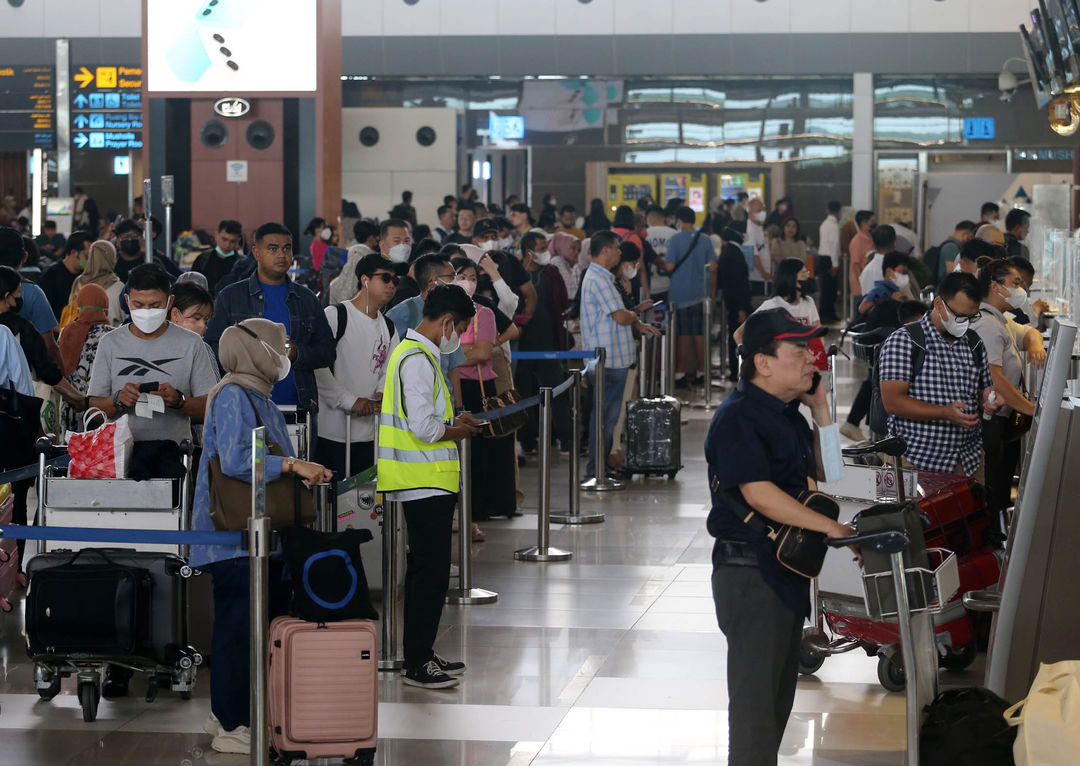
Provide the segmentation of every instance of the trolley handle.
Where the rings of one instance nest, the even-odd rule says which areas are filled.
[[[851,447],[842,449],[842,454],[847,457],[852,457],[875,453],[883,453],[891,457],[899,457],[903,455],[907,448],[906,440],[899,436],[893,436],[864,445]]]
[[[871,532],[861,533],[845,538],[826,538],[826,544],[831,547],[837,548],[849,546],[868,546],[889,554],[900,553],[907,547],[910,541],[906,533],[901,529],[885,529]]]
[[[54,444],[49,438],[43,436],[37,439],[35,443],[35,450],[40,454],[42,454],[49,458],[55,457],[67,454],[67,446]]]

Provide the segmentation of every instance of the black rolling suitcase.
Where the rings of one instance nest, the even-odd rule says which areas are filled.
[[[672,480],[681,468],[681,403],[673,397],[662,396],[634,400],[627,403],[625,428],[626,440],[626,457],[624,470],[627,474],[666,475]]]
[[[171,554],[123,549],[89,548],[77,552],[55,551],[34,556],[27,564],[28,589],[25,620],[28,653],[35,662],[49,662],[65,658],[142,660],[148,665],[174,666],[185,656],[194,655],[187,641],[187,579],[192,572],[183,559]]]

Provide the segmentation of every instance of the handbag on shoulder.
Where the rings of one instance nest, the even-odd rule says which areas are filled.
[[[499,357],[503,363],[506,377],[510,382],[510,388],[501,394],[494,393],[490,396],[486,396],[482,368],[479,362],[476,366],[481,394],[482,410],[486,411],[498,409],[514,404],[522,399],[513,386],[513,380],[508,363],[500,352]],[[492,420],[487,424],[485,436],[494,437],[502,437],[513,433],[522,427],[527,423],[527,412],[522,411]],[[474,338],[478,328],[478,321],[474,316]],[[492,381],[493,389],[497,388],[496,381]]]
[[[210,517],[218,531],[242,531],[247,529],[251,513],[253,486],[251,482],[232,478],[223,472],[219,455],[211,459],[209,468]],[[271,520],[271,529],[278,529],[292,525],[300,526],[312,524],[316,518],[313,493],[296,474],[282,476],[266,485],[266,511]],[[277,442],[269,442],[267,446],[268,454],[283,457],[289,456]],[[264,424],[248,392],[241,387],[253,409],[257,423],[261,428]]]

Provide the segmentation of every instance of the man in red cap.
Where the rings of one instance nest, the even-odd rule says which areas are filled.
[[[809,340],[826,334],[826,327],[803,325],[781,308],[751,314],[743,328],[739,385],[715,413],[705,444],[713,502],[706,526],[714,538],[712,588],[718,623],[728,643],[729,766],[760,766],[774,763],[792,705],[798,674],[798,658],[803,622],[809,611],[809,580],[779,564],[765,524],[777,522],[823,533],[832,538],[848,537],[853,530],[802,504],[797,498],[817,478],[816,441],[798,405],[809,406],[816,428],[831,425],[830,411],[809,350]]]

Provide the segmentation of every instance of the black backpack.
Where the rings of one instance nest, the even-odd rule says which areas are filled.
[[[884,436],[888,434],[888,416],[883,403],[880,386],[880,349],[878,355],[878,362],[871,377],[872,392],[868,424],[873,434]],[[912,356],[912,367],[908,383],[913,383],[923,367],[926,354],[926,341],[924,329],[917,320],[899,328],[895,332],[907,332],[911,337],[913,343]],[[971,349],[976,366],[982,366],[984,357],[984,348],[981,340],[974,330],[968,329],[963,336]]]
[[[992,692],[982,688],[972,687],[952,689],[941,692],[926,709],[926,718],[920,733],[920,762],[925,766],[1014,766],[1013,745],[1017,732],[1005,721],[1003,715],[1009,703]]]
[[[929,286],[936,286],[938,279],[938,274],[940,265],[941,249],[940,244],[929,248],[922,254],[922,263],[929,269],[931,276]]]

